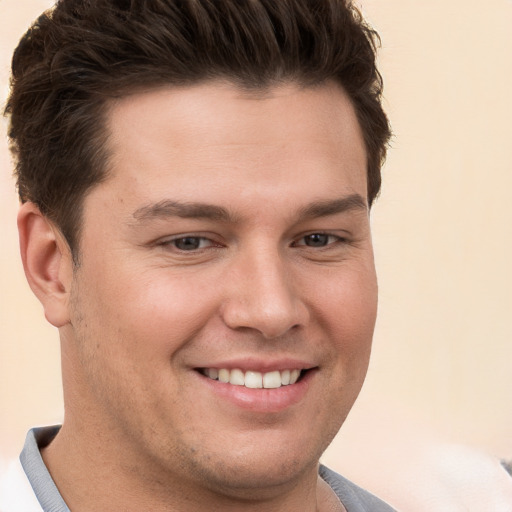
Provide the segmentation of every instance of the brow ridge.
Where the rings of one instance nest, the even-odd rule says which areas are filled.
[[[159,218],[163,219],[174,216],[185,218],[192,218],[207,219],[217,221],[229,222],[234,220],[232,215],[225,208],[220,206],[197,202],[182,202],[171,200],[163,200],[156,203],[144,206],[138,209],[133,213],[133,217],[138,221],[142,222]]]
[[[139,222],[145,222],[154,219],[165,219],[173,216],[183,218],[205,219],[222,222],[233,223],[237,222],[237,218],[225,208],[221,206],[198,202],[183,202],[168,199],[147,205],[137,209],[132,216]],[[298,210],[297,217],[301,220],[305,220],[334,215],[354,210],[362,210],[367,211],[368,206],[364,198],[358,194],[352,194],[341,198],[329,200],[315,201]]]
[[[363,197],[359,194],[352,194],[338,199],[317,201],[310,204],[299,210],[299,218],[304,219],[311,219],[333,215],[355,210],[362,210],[367,211],[368,207],[367,203]]]

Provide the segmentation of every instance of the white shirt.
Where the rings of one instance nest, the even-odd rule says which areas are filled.
[[[6,470],[0,474],[0,512],[43,512],[39,503],[18,458],[8,464]]]

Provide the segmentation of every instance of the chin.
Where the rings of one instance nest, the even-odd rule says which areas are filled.
[[[233,464],[233,462],[225,464],[214,469],[210,468],[203,468],[201,479],[203,485],[208,482],[211,491],[233,498],[246,499],[255,499],[270,498],[281,493],[288,488],[292,488],[309,472],[316,473],[317,462],[292,459],[284,461],[277,461],[275,457],[269,457],[268,460],[255,460]]]
[[[256,443],[254,438],[252,443],[231,443],[225,452],[205,453],[195,452],[193,474],[201,480],[202,485],[208,486],[212,492],[242,499],[261,498],[263,494],[268,493],[269,498],[274,494],[296,486],[300,480],[310,473],[316,474],[319,459],[328,444],[327,440],[321,443],[316,439],[307,438],[302,440],[287,438],[280,436],[265,436]]]

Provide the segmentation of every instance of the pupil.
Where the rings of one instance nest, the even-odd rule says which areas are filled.
[[[307,246],[320,247],[322,247],[326,245],[328,241],[328,235],[324,234],[314,234],[307,236],[305,241]]]
[[[176,247],[181,250],[194,250],[198,248],[200,244],[200,241],[198,237],[186,237],[176,240],[175,243]]]

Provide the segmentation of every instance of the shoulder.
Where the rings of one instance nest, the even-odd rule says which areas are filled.
[[[510,460],[503,460],[502,459],[501,464],[506,471],[512,476],[512,459]]]
[[[383,501],[372,494],[353,483],[337,473],[322,465],[319,467],[319,473],[323,480],[327,482],[347,509],[347,512],[397,512]]]
[[[0,512],[43,512],[36,498],[33,490],[21,465],[20,461],[17,459],[11,461],[4,465],[3,470],[0,471]]]

